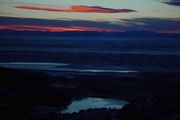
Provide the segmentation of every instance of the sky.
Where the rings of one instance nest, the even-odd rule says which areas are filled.
[[[144,31],[152,31],[162,33],[180,33],[180,0],[27,0],[0,0],[0,30],[8,29],[22,31],[20,30],[39,31],[48,31],[52,32],[71,31],[98,31],[117,32],[133,30]]]

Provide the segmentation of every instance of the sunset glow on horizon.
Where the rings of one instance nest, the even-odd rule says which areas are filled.
[[[104,28],[92,27],[75,26],[62,27],[58,26],[57,27],[47,26],[41,26],[25,25],[0,25],[0,30],[9,30],[24,31],[34,31],[49,32],[56,32],[71,31],[91,31],[104,32],[102,31],[107,32],[121,32],[120,30],[116,30]]]

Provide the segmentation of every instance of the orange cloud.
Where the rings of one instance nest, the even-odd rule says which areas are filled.
[[[49,32],[56,32],[71,31],[96,31],[100,32],[104,31],[109,32],[120,32],[120,30],[117,30],[108,28],[92,27],[76,26],[61,27],[61,26],[56,27],[52,26],[54,27],[50,26],[42,26],[26,25],[4,25],[0,24],[0,30],[5,30],[5,29],[9,30],[24,31],[34,31]]]
[[[135,10],[127,9],[114,9],[106,8],[95,6],[72,6],[68,9],[62,8],[49,8],[45,7],[31,6],[15,6],[15,8],[23,9],[36,10],[50,11],[63,12],[75,12],[90,13],[123,13],[136,12]]]

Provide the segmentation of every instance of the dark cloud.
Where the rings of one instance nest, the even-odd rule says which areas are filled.
[[[15,25],[16,28],[26,27],[26,29],[33,26],[34,29],[36,25],[38,30],[42,28],[45,29],[53,30],[58,27],[59,28],[55,30],[65,29],[70,30],[68,29],[80,30],[80,29],[84,30],[88,30],[88,28],[91,28],[91,30],[108,31],[128,31],[132,30],[141,31],[152,31],[157,32],[180,33],[180,19],[170,19],[146,18],[126,19],[122,19],[118,21],[114,22],[95,21],[77,20],[50,20],[44,19],[16,18],[4,17],[0,17],[0,21],[1,25],[7,25],[3,27],[15,27],[11,25]],[[27,26],[22,26],[22,25],[26,25]]]
[[[15,6],[15,8],[23,9],[36,10],[50,11],[59,12],[73,12],[88,13],[124,13],[135,12],[135,10],[127,9],[117,9],[105,8],[97,6],[69,6],[71,7],[66,9],[61,7],[57,8],[42,7],[38,6]]]
[[[64,27],[73,26],[77,26],[94,27],[99,27],[112,28],[117,29],[120,27],[118,26],[117,25],[110,22],[102,21],[96,21],[80,20],[56,20],[42,19],[28,18],[24,18],[8,17],[0,17],[0,23],[3,24],[22,24],[27,25],[48,26],[60,26]]]
[[[169,19],[147,18],[138,18],[136,19],[124,19],[123,23],[124,22],[126,23],[130,26],[126,29],[135,30],[146,31],[150,31],[164,33],[180,33],[180,19],[173,19],[169,18]]]
[[[27,18],[23,18],[5,17],[0,17],[0,27],[1,31],[3,29],[20,30],[24,30],[41,31],[49,31],[54,32],[52,31],[56,32],[67,31],[99,31],[116,32],[121,31],[118,26],[109,22],[88,21],[84,20],[55,20],[41,19]]]
[[[165,3],[169,5],[178,6],[180,7],[180,0],[166,0],[166,1],[162,3]]]
[[[157,30],[170,29],[180,29],[180,19],[166,18],[168,19],[164,18],[138,18],[134,19],[125,19],[122,21],[128,24],[129,24],[130,27],[134,29],[153,29]]]

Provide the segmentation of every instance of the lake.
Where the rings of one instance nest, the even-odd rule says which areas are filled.
[[[102,98],[90,97],[86,97],[88,98],[84,98],[76,100],[75,100],[69,105],[68,105],[66,109],[61,112],[64,113],[68,113],[79,112],[81,110],[93,109],[98,108],[108,108],[121,109],[124,105],[128,104],[128,102],[123,100],[116,99]]]

